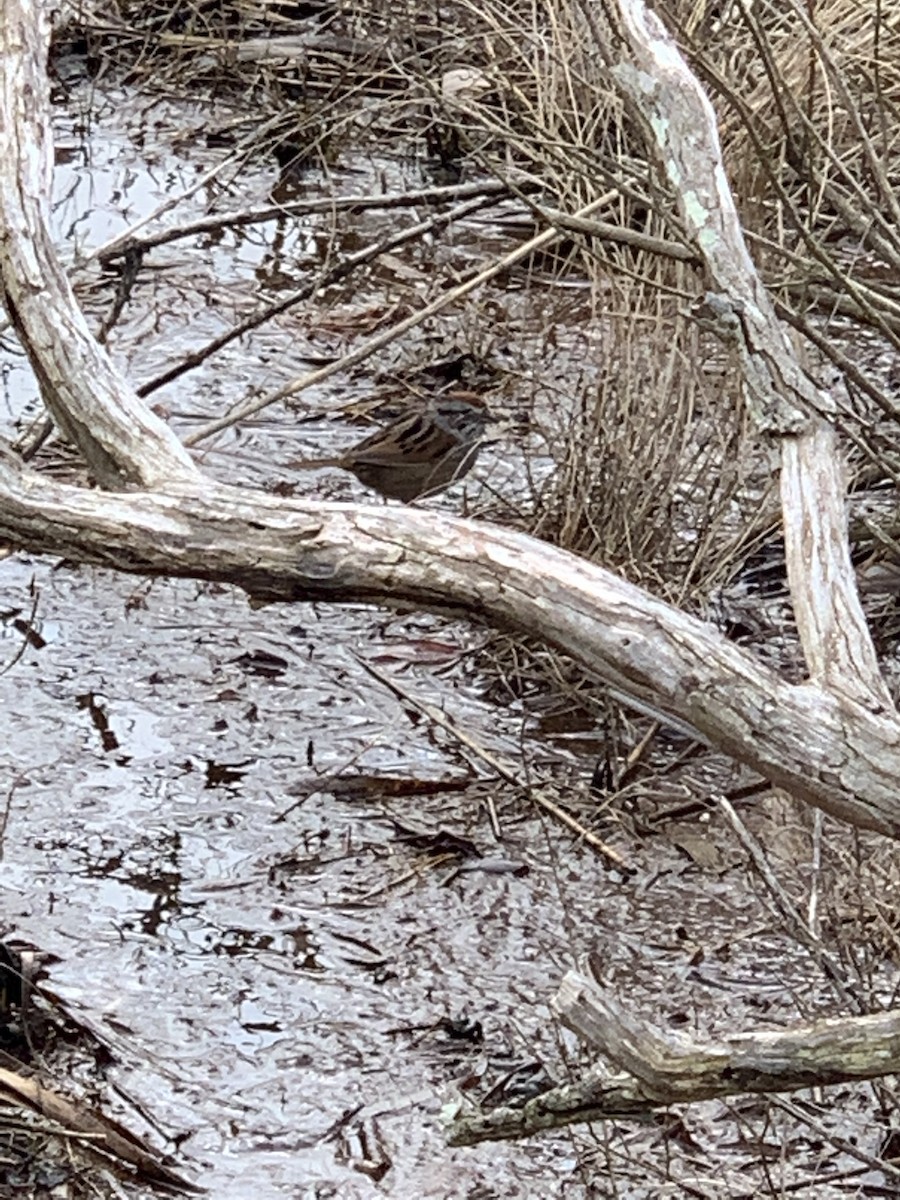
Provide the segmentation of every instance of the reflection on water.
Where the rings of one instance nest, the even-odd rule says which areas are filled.
[[[0,645],[7,660],[28,640],[20,661],[0,678],[4,764],[11,780],[0,886],[0,920],[58,956],[52,985],[85,1019],[107,1030],[120,1058],[114,1074],[168,1132],[216,1200],[334,1195],[420,1197],[599,1195],[586,1152],[599,1144],[585,1131],[518,1144],[448,1151],[435,1119],[446,1084],[467,1078],[490,1085],[520,1072],[561,1077],[579,1062],[577,1049],[549,1021],[547,1003],[562,972],[589,948],[649,1019],[739,1026],[793,1014],[790,991],[818,1002],[805,962],[790,958],[731,849],[707,872],[674,844],[612,828],[636,871],[626,880],[377,684],[356,661],[360,654],[449,712],[482,744],[514,754],[521,743],[521,714],[484,703],[453,657],[477,635],[430,618],[393,616],[364,606],[250,607],[236,591],[184,581],[141,583],[102,571],[61,567],[23,555],[0,562]],[[132,301],[110,339],[110,351],[136,382],[149,380],[322,261],[326,248],[320,226],[295,219],[156,248],[143,265]],[[200,178],[211,167],[210,151],[185,146],[204,119],[163,102],[135,112],[128,96],[92,92],[89,140],[76,111],[60,118],[53,221],[62,246],[80,257]],[[293,375],[306,354],[340,351],[343,336],[297,311],[242,339],[159,395],[181,430]],[[223,477],[273,484],[304,441],[321,451],[344,435],[324,413],[372,386],[363,378],[304,395],[304,422],[268,413],[202,451],[203,467]],[[177,214],[186,220],[226,192],[233,208],[265,199],[273,179],[261,169],[205,185]],[[617,1185],[624,1196],[659,1196],[658,1181],[634,1172],[641,1137],[652,1162],[660,1133],[654,1127],[606,1134],[629,1141]],[[4,352],[6,433],[34,413],[34,391],[19,359]],[[95,325],[107,312],[112,288],[88,265],[75,276],[79,297]],[[375,237],[392,218],[374,212],[329,235],[331,252]],[[356,281],[316,304],[366,307],[382,298]],[[571,763],[551,745],[525,742],[547,765]],[[372,783],[379,774],[421,783],[409,792]],[[33,588],[39,596],[34,637],[26,629]],[[364,164],[340,185],[365,191]],[[350,775],[367,777],[364,793],[339,787]],[[721,1109],[709,1104],[700,1119],[723,1121]],[[360,495],[349,477],[332,486]],[[573,789],[572,805],[594,803]]]

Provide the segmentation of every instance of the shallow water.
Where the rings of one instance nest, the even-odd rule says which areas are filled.
[[[0,656],[13,660],[34,593],[40,639],[0,679],[4,775],[9,796],[0,881],[0,924],[57,957],[49,983],[71,1011],[115,1048],[107,1104],[127,1124],[162,1144],[126,1099],[130,1096],[179,1147],[179,1167],[221,1200],[320,1197],[640,1196],[753,1194],[764,1157],[747,1129],[792,1142],[792,1169],[813,1169],[816,1153],[760,1105],[697,1105],[685,1119],[695,1140],[625,1123],[470,1149],[448,1150],[436,1117],[452,1083],[482,1077],[482,1092],[515,1066],[540,1059],[556,1079],[579,1068],[580,1050],[550,1019],[547,1005],[563,972],[591,948],[637,1009],[664,1027],[708,1032],[828,1010],[833,1002],[759,895],[730,836],[713,821],[691,827],[715,852],[705,868],[666,836],[641,836],[613,814],[602,832],[635,868],[624,877],[421,719],[364,669],[361,659],[449,713],[488,748],[536,762],[561,781],[564,802],[592,818],[585,785],[594,765],[552,738],[539,739],[516,705],[500,708],[484,699],[485,681],[459,660],[484,634],[466,626],[360,606],[294,605],[253,610],[236,590],[188,581],[147,581],[17,555],[0,562]],[[210,168],[199,118],[167,103],[131,107],[127,94],[73,95],[60,123],[55,221],[61,247],[87,251]],[[250,310],[262,293],[292,283],[319,260],[323,234],[298,222],[154,250],[110,348],[134,381],[144,382]],[[326,328],[323,309],[385,303],[370,279],[248,337],[154,397],[183,432],[254,389],[271,389],[304,369],[304,354],[339,351],[344,337]],[[303,395],[302,424],[279,408],[218,439],[201,459],[211,472],[269,487],[291,476],[281,464],[304,445],[318,453],[353,434],[325,412],[372,388],[372,373]],[[8,357],[6,432],[34,410],[32,384],[19,359]],[[275,178],[261,169],[231,183],[233,206],[267,197]],[[423,782],[417,794],[370,782],[358,794],[342,794],[334,778],[361,775]],[[112,295],[88,269],[78,276],[81,300],[96,321]],[[877,1135],[848,1092],[842,1128],[875,1147]],[[334,496],[365,497],[356,480],[331,472],[312,484]],[[504,448],[486,454],[467,490],[503,477]],[[366,189],[375,166],[360,159],[337,190]],[[373,237],[390,218],[371,214],[345,234],[350,241]],[[458,1021],[481,1024],[482,1040],[454,1037]],[[80,135],[79,103],[90,101],[90,141]],[[503,839],[491,831],[489,801],[497,807]],[[201,212],[206,191],[179,212]],[[404,266],[426,272],[415,251]],[[459,489],[437,503],[461,505]]]

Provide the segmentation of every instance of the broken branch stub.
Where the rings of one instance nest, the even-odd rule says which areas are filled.
[[[458,1100],[447,1105],[442,1113],[450,1145],[468,1145],[491,1140],[520,1138],[551,1128],[604,1119],[643,1118],[670,1106],[741,1094],[783,1092],[877,1078],[900,1070],[900,1012],[815,1020],[785,1029],[733,1033],[704,1044],[670,1032],[662,1033],[638,1017],[584,970],[567,972],[551,1005],[559,1021],[608,1062],[590,1069],[583,1077],[558,1085],[520,1106],[509,1105],[485,1110]]]

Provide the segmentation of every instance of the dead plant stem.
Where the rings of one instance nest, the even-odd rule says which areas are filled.
[[[549,228],[508,253],[455,288],[442,293],[432,302],[397,324],[367,339],[348,354],[291,382],[272,394],[258,398],[239,407],[230,414],[201,426],[185,439],[185,444],[190,446],[261,411],[273,404],[286,399],[362,362],[426,320],[447,308],[520,261],[561,237],[559,229]],[[573,215],[577,219],[584,218],[609,203],[616,193],[611,191],[596,199]]]

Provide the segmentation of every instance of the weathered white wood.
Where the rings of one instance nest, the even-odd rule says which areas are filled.
[[[668,1031],[662,1034],[637,1016],[631,1008],[584,972],[571,971],[564,977],[552,1006],[562,1023],[595,1049],[614,1067],[626,1071],[640,1081],[646,1096],[664,1104],[744,1092],[779,1091],[875,1077],[900,1070],[900,1010],[858,1016],[822,1019],[777,1030],[757,1030],[729,1033],[706,1045]]]
[[[0,281],[6,308],[37,377],[44,400],[61,432],[80,449],[98,480],[111,488],[131,481],[152,487],[176,478],[198,475],[189,455],[165,424],[142,403],[92,336],[50,240],[48,212],[53,161],[47,80],[48,5],[37,0],[3,0],[0,4]]]
[[[781,440],[783,525],[790,586],[795,615],[811,679],[876,708],[893,707],[860,602],[849,554],[843,462],[835,434],[818,415],[833,412],[832,400],[801,369],[786,327],[779,321],[750,256],[724,168],[714,109],[667,31],[642,0],[619,0],[618,6],[631,57],[612,70],[633,111],[640,116],[649,140],[678,200],[680,215],[701,255],[720,302],[731,315],[730,335],[740,349],[749,409],[762,433]]]
[[[900,837],[900,727],[893,712],[878,712],[813,685],[791,685],[709,626],[580,558],[514,531],[403,507],[337,505],[284,499],[206,481],[171,485],[166,493],[104,494],[66,486],[0,459],[0,538],[24,547],[131,572],[213,578],[237,584],[258,597],[283,600],[406,601],[437,610],[450,609],[546,639],[622,689],[691,724],[715,744],[796,795],[849,822]]]
[[[624,1074],[599,1065],[580,1079],[559,1085],[522,1105],[484,1111],[455,1102],[443,1112],[449,1144],[460,1145],[523,1136],[577,1122],[648,1115],[664,1107],[742,1093],[770,1093],[870,1079],[900,1071],[900,1011],[845,1018],[831,1018],[800,1024],[785,1030],[759,1030],[730,1034],[707,1044],[657,1030],[635,1016],[631,1008],[586,975],[572,970],[564,978],[551,1007],[562,1022]]]
[[[794,610],[811,678],[832,690],[845,693],[866,704],[892,709],[893,702],[878,665],[876,654],[860,602],[850,554],[845,471],[834,430],[821,422],[801,437],[782,440],[781,495],[788,578]]]

